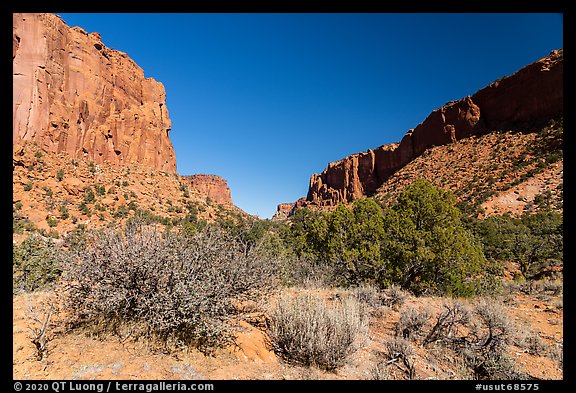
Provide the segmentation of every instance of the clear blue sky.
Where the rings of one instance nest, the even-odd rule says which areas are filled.
[[[496,79],[508,75],[563,46],[563,18],[560,14],[182,14],[60,14],[68,25],[99,32],[106,46],[126,52],[151,77],[163,83],[167,92],[167,104],[172,124],[171,139],[176,152],[178,173],[185,175],[197,173],[217,174],[227,180],[235,204],[247,212],[265,218],[272,217],[278,203],[294,201],[306,195],[311,174],[321,172],[327,165],[348,155],[400,140],[407,130],[422,122],[431,111],[446,103],[472,94]]]

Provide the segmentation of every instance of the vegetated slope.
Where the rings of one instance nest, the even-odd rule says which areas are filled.
[[[526,66],[512,75],[500,79],[471,95],[456,101],[452,101],[435,110],[421,123],[407,132],[399,143],[384,145],[361,153],[353,154],[330,164],[322,173],[311,175],[307,198],[295,203],[296,208],[306,205],[325,206],[333,206],[367,196],[372,196],[381,185],[399,170],[434,146],[448,145],[473,136],[480,136],[495,130],[514,130],[535,131],[552,118],[563,116],[563,49],[551,51],[550,55]],[[286,208],[278,208],[279,218]]]
[[[453,192],[463,209],[481,216],[508,213],[514,216],[519,216],[526,212],[534,212],[548,207],[561,213],[563,209],[563,124],[561,120],[552,121],[538,132],[525,133],[496,131],[483,136],[464,139],[448,145],[433,147],[398,171],[387,180],[377,191],[374,199],[388,203],[396,198],[399,192],[418,178],[424,178],[436,186]]]
[[[176,159],[169,135],[171,124],[166,105],[166,91],[161,83],[144,76],[144,71],[125,53],[105,47],[98,32],[88,33],[80,27],[68,27],[58,15],[45,13],[13,14],[13,214],[15,241],[34,229],[54,237],[68,233],[77,226],[100,227],[122,222],[138,211],[150,221],[171,224],[185,217],[190,220],[213,220],[221,216],[246,214],[233,205],[226,180],[214,175],[179,176],[176,172]]]
[[[190,177],[155,170],[137,165],[118,166],[110,163],[95,164],[91,161],[73,159],[67,153],[52,153],[44,151],[34,144],[26,143],[15,149],[13,159],[13,225],[16,241],[24,238],[28,232],[37,230],[55,237],[67,234],[80,225],[94,228],[114,225],[125,221],[138,211],[150,220],[168,225],[185,218],[212,221],[218,218],[248,216],[245,212],[233,205],[231,200],[222,197],[217,203],[209,197],[212,191],[219,192],[226,186],[225,179],[215,183],[216,176],[206,176],[209,182],[202,183],[203,177],[192,177],[195,182],[190,182]]]

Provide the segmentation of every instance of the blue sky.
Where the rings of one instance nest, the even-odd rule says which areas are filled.
[[[60,14],[68,25],[99,32],[106,46],[126,52],[151,77],[163,83],[167,92],[167,105],[172,123],[171,139],[176,153],[178,174],[187,175],[197,173],[217,174],[227,180],[235,204],[247,212],[265,218],[272,217],[278,203],[292,202],[306,195],[310,176],[323,170],[329,162],[388,143],[399,142],[407,130],[422,122],[431,111],[446,103],[472,94],[496,79],[508,75],[563,46],[563,18],[561,14],[305,14],[126,14],[85,13],[81,14]]]

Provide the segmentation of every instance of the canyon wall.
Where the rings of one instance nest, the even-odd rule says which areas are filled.
[[[473,95],[451,102],[432,112],[422,123],[407,132],[399,143],[384,145],[372,150],[351,155],[329,165],[321,174],[313,174],[310,179],[309,189],[306,199],[308,203],[320,206],[332,206],[344,202],[350,202],[362,196],[368,196],[374,193],[391,175],[431,147],[448,144],[461,139],[495,130],[505,130],[517,128],[529,129],[563,113],[563,49],[554,51],[548,56],[523,68],[511,76],[505,77],[480,90]]]
[[[58,16],[51,14],[13,14],[13,145],[28,141],[34,142],[46,151],[55,152],[67,152],[73,157],[91,160],[97,163],[138,164],[152,169],[175,173],[176,169],[175,155],[169,136],[171,125],[166,104],[166,94],[163,85],[151,78],[146,78],[142,69],[123,52],[107,48],[98,33],[89,33],[78,27],[69,28]]]
[[[192,189],[195,190],[208,197],[214,202],[218,204],[232,205],[231,193],[226,180],[219,176],[203,174],[194,174],[196,175],[182,176],[183,179],[188,182]]]

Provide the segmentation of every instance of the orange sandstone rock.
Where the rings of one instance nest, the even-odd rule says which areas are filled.
[[[101,163],[105,161],[118,164],[139,164],[146,167],[172,173],[176,171],[175,155],[169,136],[171,124],[166,106],[166,95],[163,85],[151,78],[145,78],[143,70],[123,52],[106,48],[97,32],[89,34],[79,27],[70,28],[58,16],[51,14],[13,14],[13,145],[26,141],[33,141],[45,150],[52,152],[68,152],[71,156]]]
[[[208,197],[213,201],[218,204],[232,205],[233,204],[229,187],[228,186],[226,180],[219,176],[203,174],[194,174],[196,175],[184,176],[181,177],[188,182],[193,190],[195,190]]]
[[[499,80],[480,90],[473,95],[447,104],[434,111],[420,124],[406,133],[400,143],[384,145],[368,152],[353,154],[329,165],[321,174],[313,174],[310,179],[309,190],[306,199],[307,203],[322,206],[333,206],[343,202],[350,202],[360,197],[372,195],[390,176],[433,146],[447,145],[461,139],[495,130],[501,130],[513,128],[530,128],[551,118],[563,114],[563,49],[554,51],[548,56],[523,68],[514,74]]]

